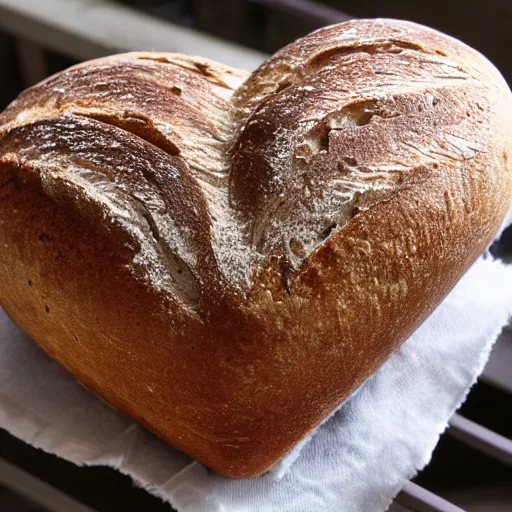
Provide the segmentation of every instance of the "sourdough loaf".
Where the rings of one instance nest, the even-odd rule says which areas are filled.
[[[511,203],[512,104],[509,88],[495,68],[482,56],[460,42],[417,24],[390,20],[360,20],[324,28],[280,50],[251,75],[200,58],[158,53],[134,53],[104,58],[75,66],[25,91],[0,117],[0,305],[37,343],[87,387],[167,441],[225,476],[248,477],[263,473],[308,435],[387,359],[439,303],[491,241]]]

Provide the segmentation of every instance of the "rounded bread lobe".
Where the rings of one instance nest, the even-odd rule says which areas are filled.
[[[511,204],[512,176],[510,164],[512,105],[509,88],[494,67],[478,53],[452,38],[412,23],[390,20],[359,20],[321,29],[279,51],[250,76],[210,61],[171,54],[137,53],[111,57],[77,65],[24,92],[0,117],[0,238],[5,247],[0,257],[0,303],[15,321],[83,384],[169,442],[224,475],[246,477],[263,473],[312,431],[363,383],[435,308],[493,238]]]

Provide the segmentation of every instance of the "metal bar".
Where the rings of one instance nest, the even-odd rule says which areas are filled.
[[[14,465],[0,457],[0,483],[6,487],[23,495],[52,512],[95,512],[93,509],[83,504]]]
[[[488,362],[480,378],[481,380],[490,384],[504,391],[512,394],[512,331],[506,329],[500,337],[494,347]]]
[[[396,498],[396,503],[413,512],[465,512],[464,510],[456,506],[427,490],[411,482],[407,482]]]
[[[261,64],[266,58],[265,54],[224,41],[181,26],[176,25],[110,1],[85,0],[0,0],[0,28],[16,37],[28,39],[41,46],[79,60],[89,59],[120,51],[144,50],[167,51],[199,55],[233,66],[252,70]]]
[[[486,454],[508,465],[512,465],[512,441],[458,414],[454,414],[449,423],[448,434],[481,452]]]
[[[325,25],[343,22],[354,18],[353,17],[339,10],[329,6],[306,0],[248,0],[251,2],[259,4],[274,10],[285,12],[311,20],[321,25]]]

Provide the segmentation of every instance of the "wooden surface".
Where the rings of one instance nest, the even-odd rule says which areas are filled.
[[[15,465],[0,457],[0,483],[32,500],[52,512],[94,512],[94,510],[67,495],[54,487],[51,486]]]
[[[0,29],[15,36],[30,40],[44,47],[80,60],[84,60],[112,53],[135,50],[148,50],[177,52],[192,55],[200,55],[232,66],[253,70],[266,58],[264,54],[208,36],[196,31],[166,22],[110,1],[98,0],[0,0]]]

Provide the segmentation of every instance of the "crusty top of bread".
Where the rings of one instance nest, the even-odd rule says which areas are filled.
[[[510,206],[512,186],[510,161],[512,118],[511,94],[501,75],[483,56],[456,40],[416,24],[390,20],[359,20],[321,29],[279,51],[251,75],[200,58],[158,53],[133,53],[100,59],[75,66],[22,93],[0,117],[0,238],[4,247],[0,256],[0,305],[49,353],[85,385],[115,407],[139,420],[161,437],[222,474],[241,477],[257,475],[268,469],[309,433],[375,371],[437,305],[490,242]]]

